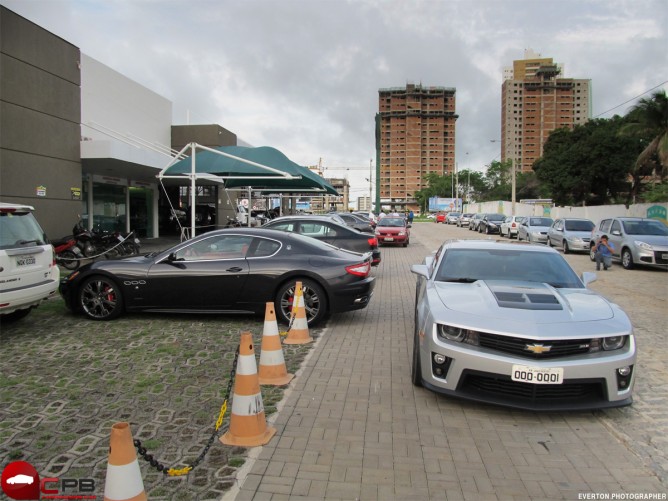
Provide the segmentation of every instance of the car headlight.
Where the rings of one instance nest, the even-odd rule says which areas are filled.
[[[405,236],[406,232],[402,230],[398,232],[398,235],[401,236]]]
[[[581,238],[573,236],[569,236],[571,237],[567,237],[567,241],[572,242],[579,243],[583,243],[583,241]]]
[[[602,339],[602,346],[603,350],[607,351],[611,351],[616,350],[623,348],[626,342],[627,336],[613,336],[611,337],[607,337]]]
[[[644,250],[651,251],[653,250],[652,246],[642,241],[634,241],[634,244],[638,247]]]
[[[493,228],[496,228],[497,226],[497,224],[493,223],[489,223],[489,226]]]
[[[469,344],[476,346],[478,345],[478,333],[474,331],[444,324],[438,324],[437,333],[440,338],[445,340]]]
[[[538,231],[535,231],[531,232],[531,234],[532,236],[537,237],[541,236],[541,232]]]

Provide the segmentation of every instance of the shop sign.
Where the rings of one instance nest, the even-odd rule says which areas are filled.
[[[81,188],[73,187],[70,188],[71,194],[72,201],[73,200],[81,200]]]
[[[36,196],[43,197],[45,197],[47,188],[45,186],[41,185],[36,187]]]

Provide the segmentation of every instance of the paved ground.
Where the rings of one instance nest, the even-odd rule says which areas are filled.
[[[632,407],[596,412],[534,414],[455,400],[412,387],[409,377],[414,287],[409,265],[420,261],[446,238],[479,236],[455,227],[424,223],[416,224],[409,248],[383,248],[383,264],[374,272],[378,280],[375,296],[367,309],[331,318],[325,330],[315,330],[316,344],[285,351],[291,371],[306,357],[298,376],[285,391],[263,389],[264,402],[279,431],[266,447],[252,449],[245,464],[246,451],[216,445],[191,477],[165,480],[142,462],[142,472],[149,499],[200,500],[221,498],[252,499],[576,499],[583,493],[666,493],[668,489],[668,332],[664,302],[668,294],[668,273],[652,270],[626,271],[616,264],[610,272],[601,272],[592,287],[622,305],[634,321],[640,353],[636,400]],[[0,326],[0,466],[17,459],[32,461],[42,475],[104,479],[110,425],[123,418],[133,422],[133,431],[169,466],[182,466],[194,458],[207,440],[221,400],[239,330],[249,328],[259,337],[262,321],[251,317],[203,317],[164,315],[134,315],[109,323],[92,322],[66,314],[56,299],[12,327]],[[594,269],[586,254],[566,257],[578,272]],[[144,241],[143,250],[166,247],[171,241]]]
[[[368,309],[332,318],[276,416],[277,435],[267,446],[250,453],[257,458],[242,470],[236,491],[227,497],[239,499],[580,499],[584,493],[667,493],[666,433],[668,429],[668,358],[665,301],[668,291],[667,273],[653,270],[624,271],[619,265],[600,275],[593,287],[626,308],[634,323],[640,349],[636,403],[630,407],[605,411],[566,413],[531,413],[449,399],[412,386],[409,374],[413,313],[414,279],[408,268],[449,237],[476,238],[477,234],[453,227],[425,223],[414,225],[411,245],[407,248],[383,248],[383,261],[376,273],[378,280],[375,295]],[[594,269],[587,255],[566,256],[578,272]]]

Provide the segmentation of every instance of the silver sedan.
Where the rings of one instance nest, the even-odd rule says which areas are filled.
[[[463,240],[446,242],[422,264],[412,266],[411,271],[417,275],[412,373],[412,383],[443,394],[519,408],[538,410],[565,410],[613,407],[631,404],[635,377],[636,347],[630,320],[620,308],[586,287],[597,276],[586,271],[580,279],[559,253],[548,247],[484,241]]]
[[[530,216],[524,218],[518,228],[517,238],[519,242],[525,240],[534,243],[540,243],[547,244],[547,233],[554,221],[548,217],[538,217]]]

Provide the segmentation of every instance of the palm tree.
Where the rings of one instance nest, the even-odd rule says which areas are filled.
[[[643,98],[629,112],[626,117],[629,121],[622,130],[623,134],[643,136],[650,138],[646,146],[637,158],[631,173],[633,181],[627,204],[631,202],[637,194],[644,176],[645,177],[656,173],[662,181],[668,172],[668,98],[665,89],[654,93],[650,99]]]

